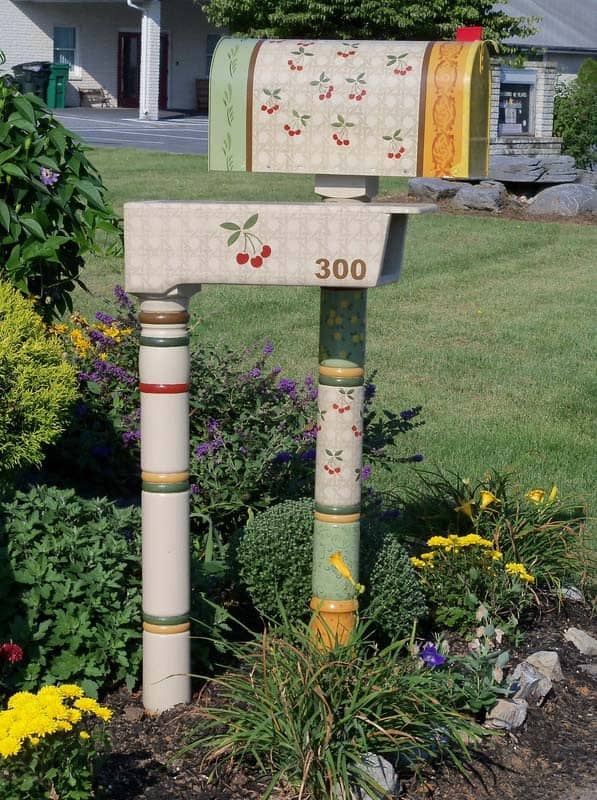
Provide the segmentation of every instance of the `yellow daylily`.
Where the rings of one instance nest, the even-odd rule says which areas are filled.
[[[456,512],[460,512],[468,516],[471,520],[473,519],[472,506],[477,504],[473,499],[462,504],[454,509]]]
[[[525,498],[538,505],[538,504],[542,503],[545,498],[546,494],[545,490],[539,489],[534,489],[525,494]]]
[[[548,497],[548,503],[552,503],[555,499],[556,498],[558,493],[558,489],[556,485],[555,484],[552,488]]]
[[[485,509],[485,508],[494,503],[498,503],[502,502],[491,492],[486,490],[480,491],[480,506],[481,510]]]
[[[366,590],[364,586],[356,582],[340,551],[335,551],[328,559],[329,563],[339,572],[341,576],[348,580],[358,594],[362,594]]]

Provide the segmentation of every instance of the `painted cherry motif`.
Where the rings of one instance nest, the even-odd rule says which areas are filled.
[[[232,222],[221,223],[220,227],[224,229],[232,232],[227,241],[227,246],[231,247],[243,236],[243,249],[237,253],[235,257],[237,264],[244,265],[250,262],[251,266],[256,269],[262,267],[265,260],[270,257],[272,253],[272,249],[269,244],[265,244],[255,233],[250,231],[258,221],[258,214],[254,214],[247,219],[242,226]]]
[[[344,450],[331,451],[333,450],[326,449],[325,451],[327,458],[323,466],[324,470],[331,476],[339,475],[342,471],[342,467],[340,465],[343,461],[342,454]]]
[[[342,115],[338,115],[336,122],[331,123],[332,127],[338,129],[337,131],[332,134],[332,138],[338,146],[350,146],[350,140],[348,137],[348,129],[354,127],[354,123],[347,121]]]
[[[400,144],[403,141],[401,135],[401,130],[397,129],[390,135],[383,135],[383,140],[390,143],[389,146],[390,148],[387,153],[387,157],[390,159],[394,159],[399,160],[403,155],[406,152],[405,147]]]
[[[351,430],[352,430],[354,435],[357,439],[363,436],[363,432],[355,425],[352,425]]]
[[[347,98],[352,101],[361,101],[367,93],[365,88],[362,88],[366,85],[365,74],[366,73],[362,72],[355,77],[346,78],[346,82],[350,85],[350,92]]]
[[[386,67],[393,67],[393,74],[403,76],[412,71],[413,67],[407,64],[405,59],[409,56],[408,52],[398,55],[387,55],[387,60]]]
[[[307,114],[300,114],[297,110],[292,110],[292,126],[290,123],[286,123],[283,128],[286,133],[291,137],[299,136],[302,132],[302,129],[306,127],[307,123],[311,116]]]
[[[330,77],[323,71],[320,75],[318,80],[314,80],[310,82],[310,85],[315,87],[320,101],[323,101],[332,97],[334,91],[334,87],[331,83]]]
[[[299,72],[303,71],[305,58],[312,57],[314,54],[305,50],[305,47],[311,46],[314,43],[298,43],[298,49],[291,51],[291,55],[296,57],[288,59],[287,63],[290,70],[293,71]]]
[[[280,88],[272,89],[268,89],[264,88],[263,91],[266,97],[265,102],[260,106],[262,112],[272,115],[279,110],[280,107],[279,102],[281,101]]]
[[[332,409],[339,414],[343,414],[351,409],[351,404],[354,400],[354,389],[340,389],[338,393],[337,402],[332,404]]]
[[[359,42],[343,42],[342,44],[343,50],[338,50],[336,54],[338,57],[347,58],[356,55],[357,49],[359,46]]]

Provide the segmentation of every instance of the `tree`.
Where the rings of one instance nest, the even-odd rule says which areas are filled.
[[[589,59],[583,63],[575,80],[557,87],[554,114],[554,133],[563,138],[563,153],[573,156],[578,167],[590,169],[597,160],[597,60]]]
[[[203,0],[201,3],[211,23],[216,26],[227,27],[235,34],[272,38],[367,39],[426,40],[453,40],[456,29],[461,26],[483,25],[485,38],[499,42],[510,37],[532,35],[534,18],[511,17],[502,10],[496,10],[493,0],[408,0],[288,0]]]

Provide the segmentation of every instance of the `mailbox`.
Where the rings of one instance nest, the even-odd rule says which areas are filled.
[[[488,52],[483,42],[440,42],[265,40],[222,38],[215,51],[210,74],[209,170],[379,176],[486,177],[488,164],[490,69]]]

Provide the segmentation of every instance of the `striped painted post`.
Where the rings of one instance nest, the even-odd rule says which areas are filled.
[[[345,642],[356,621],[357,602],[353,583],[334,566],[334,561],[346,565],[354,581],[358,581],[363,425],[365,340],[367,291],[352,289],[321,289],[318,409],[318,428],[316,452],[315,509],[311,608],[314,612],[312,629],[326,647]]]
[[[190,559],[189,526],[189,347],[187,301],[182,298],[175,300],[147,300],[142,302],[139,316],[141,331],[139,365],[141,405],[142,535],[143,605],[143,703],[148,710],[158,712],[191,700],[190,667]]]

